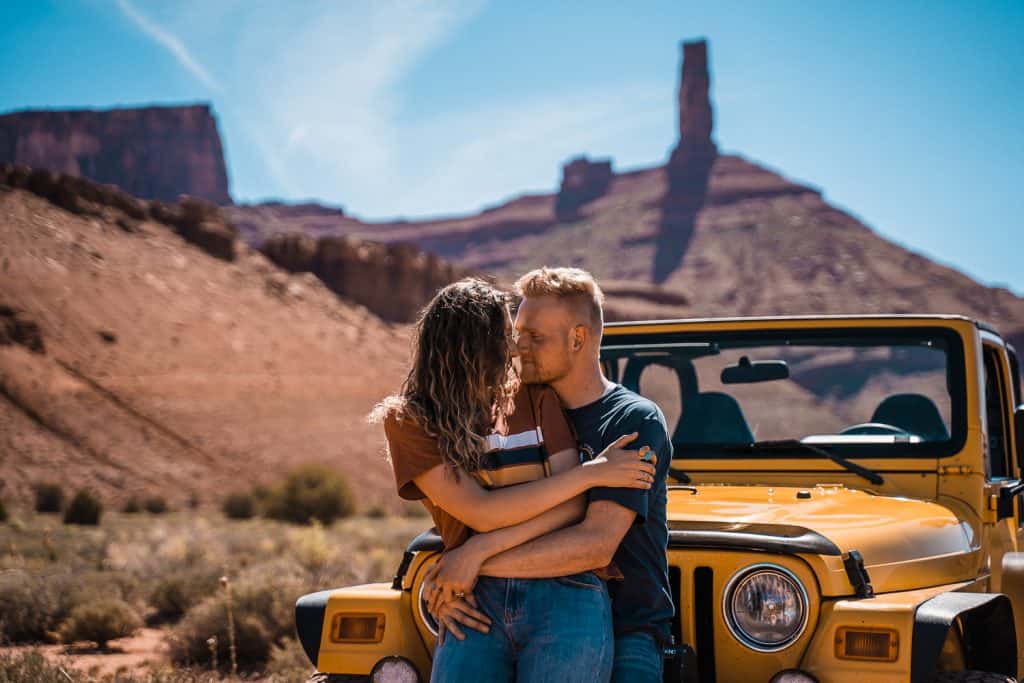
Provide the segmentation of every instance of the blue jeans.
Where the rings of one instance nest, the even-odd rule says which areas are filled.
[[[431,682],[468,681],[485,681],[497,683],[600,683],[607,682],[611,674],[614,644],[609,596],[604,582],[591,572],[550,579],[507,579],[480,577],[474,591],[481,610],[492,619],[488,635],[463,627],[466,639],[461,641],[448,634],[435,650],[431,678]]]
[[[615,650],[612,683],[660,683],[663,679],[663,648],[659,646],[652,634],[645,632],[631,632],[615,637]]]

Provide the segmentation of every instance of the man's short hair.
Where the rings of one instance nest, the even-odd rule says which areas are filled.
[[[543,267],[531,271],[520,277],[515,284],[515,293],[522,297],[532,297],[551,296],[565,301],[579,311],[588,322],[591,330],[600,338],[603,327],[603,312],[604,294],[590,273],[582,269],[565,267],[552,268]]]

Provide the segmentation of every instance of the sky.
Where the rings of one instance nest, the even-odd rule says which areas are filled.
[[[557,189],[561,164],[577,154],[612,158],[616,171],[662,164],[677,139],[676,103],[682,40],[708,39],[717,145],[722,152],[736,153],[821,189],[828,201],[848,210],[883,235],[984,282],[1024,294],[1024,1],[1014,0],[963,2],[898,1],[570,2],[456,0],[390,2],[228,0],[5,0],[0,6],[0,113],[28,108],[89,108],[211,102],[227,155],[231,193],[237,201],[316,199],[368,220],[468,213],[523,193]]]

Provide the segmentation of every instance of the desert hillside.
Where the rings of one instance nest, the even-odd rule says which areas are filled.
[[[0,477],[6,484],[5,496],[25,497],[32,481],[57,480],[69,485],[88,484],[113,501],[133,493],[162,493],[179,506],[195,491],[203,501],[219,500],[226,491],[277,478],[291,464],[315,460],[335,465],[349,476],[364,506],[390,500],[389,468],[382,458],[379,428],[366,425],[363,418],[383,392],[398,385],[407,352],[406,329],[385,323],[365,308],[342,301],[311,275],[289,275],[240,243],[233,262],[214,257],[156,221],[113,220],[110,212],[96,216],[73,214],[23,189],[1,188],[0,193],[0,308],[0,396]]]

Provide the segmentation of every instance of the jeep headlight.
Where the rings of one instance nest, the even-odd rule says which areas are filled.
[[[724,595],[724,612],[729,629],[736,638],[752,649],[764,652],[771,652],[783,649],[799,637],[807,624],[808,599],[806,591],[800,582],[791,572],[777,565],[763,564],[749,567],[739,572],[730,580]]]

